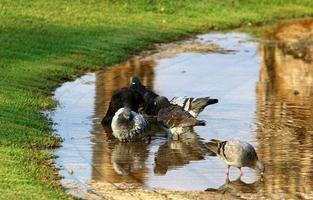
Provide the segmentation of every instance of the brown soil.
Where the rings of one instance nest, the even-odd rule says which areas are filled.
[[[242,197],[231,196],[230,194],[224,193],[218,193],[214,191],[202,192],[180,192],[164,190],[159,190],[149,191],[141,187],[134,187],[122,185],[113,185],[109,183],[102,183],[93,182],[86,184],[93,190],[85,190],[77,188],[71,191],[78,196],[83,197],[81,198],[100,200],[100,199],[121,200],[147,200],[145,199],[152,200],[189,200],[191,199],[196,200],[219,199],[225,199],[229,200],[238,199],[242,199]],[[243,198],[246,199],[254,199],[257,197],[249,195],[249,198]]]

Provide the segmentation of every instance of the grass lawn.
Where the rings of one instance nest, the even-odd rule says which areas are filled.
[[[51,123],[39,112],[54,107],[56,103],[51,98],[52,91],[63,81],[73,78],[87,70],[93,70],[119,62],[144,49],[150,48],[152,43],[171,41],[198,32],[235,28],[242,26],[276,23],[283,19],[313,16],[313,0],[179,0],[175,1],[161,0],[147,0],[75,1],[17,0],[13,1],[1,0],[0,5],[0,152],[0,199],[65,199],[69,198],[59,186],[56,174],[57,170],[51,167],[52,149],[60,144],[59,140],[51,134]]]

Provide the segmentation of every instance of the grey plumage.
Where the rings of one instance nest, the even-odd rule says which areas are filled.
[[[113,132],[113,136],[117,138],[118,140],[123,141],[133,141],[141,138],[145,136],[145,134],[148,129],[148,123],[144,118],[143,116],[133,111],[132,111],[128,108],[120,108],[115,114],[112,120],[111,127]]]
[[[170,103],[175,104],[180,106],[185,110],[189,112],[193,117],[197,117],[201,111],[202,112],[205,108],[205,107],[209,105],[218,103],[218,99],[213,99],[209,97],[192,98],[184,97],[173,97],[175,98],[171,99]]]
[[[216,140],[212,140],[206,144],[207,148],[215,153],[224,160],[226,164],[228,169],[231,165],[240,169],[240,174],[242,175],[241,167],[249,167],[257,170],[261,172],[262,174],[264,171],[264,167],[263,165],[258,159],[257,153],[252,145],[246,142],[241,141],[237,140],[222,141]],[[228,175],[228,170],[227,173]]]

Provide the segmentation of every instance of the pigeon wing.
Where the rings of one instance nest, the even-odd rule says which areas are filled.
[[[191,114],[184,110],[180,106],[176,105],[171,105],[167,107],[162,109],[158,112],[158,121],[163,123],[164,124],[168,127],[188,127],[193,126],[200,125],[205,122],[198,120],[191,115]]]

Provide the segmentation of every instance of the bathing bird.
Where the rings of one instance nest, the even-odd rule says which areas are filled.
[[[198,117],[199,113],[200,113],[209,105],[215,104],[218,103],[218,99],[214,99],[209,97],[202,97],[198,98],[186,97],[174,97],[174,98],[170,100],[170,103],[178,105],[182,107],[183,107],[183,109],[187,111],[194,117]]]
[[[111,98],[109,106],[105,116],[104,117],[101,122],[101,123],[104,127],[106,126],[110,126],[112,121],[112,119],[116,112],[121,108],[126,107],[131,109],[132,111],[137,112],[139,108],[144,102],[142,95],[132,88],[126,87],[119,89],[114,92]]]
[[[142,138],[146,135],[145,134],[149,127],[149,125],[142,115],[130,110],[129,108],[120,108],[115,114],[112,120],[111,127],[113,136],[117,138],[119,140],[123,142],[128,142],[137,140]]]
[[[157,113],[157,120],[160,125],[167,129],[168,132],[176,136],[178,136],[183,133],[186,132],[186,129],[190,130],[189,129],[195,126],[205,126],[206,122],[203,120],[199,120],[192,116],[189,112],[185,111],[182,107],[174,104],[171,104],[169,100],[165,97],[163,96],[159,96],[155,98],[155,109]]]
[[[236,140],[223,141],[215,140],[214,139],[207,143],[206,142],[206,147],[210,150],[214,152],[214,153],[225,161],[227,166],[227,170],[226,175],[229,176],[229,170],[230,166],[237,167],[240,171],[240,176],[244,175],[241,169],[243,167],[248,167],[254,169],[258,171],[262,174],[264,173],[265,168],[261,161],[258,160],[258,157],[256,152],[253,146],[247,142]]]

